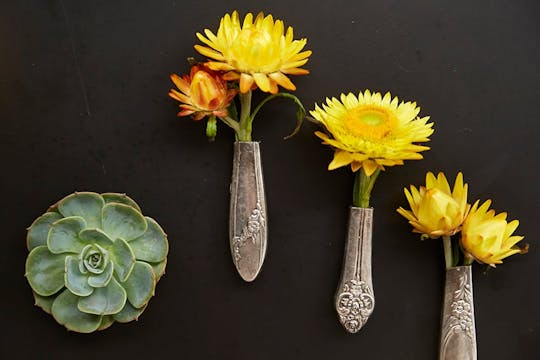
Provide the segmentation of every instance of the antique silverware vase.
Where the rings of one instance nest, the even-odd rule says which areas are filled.
[[[230,191],[229,238],[233,261],[239,274],[245,281],[250,282],[256,278],[260,271],[264,261],[267,245],[267,224],[266,203],[264,189],[260,151],[258,142],[250,142],[236,141],[234,145],[233,170]]]
[[[345,248],[341,279],[335,297],[335,306],[340,321],[344,328],[350,333],[356,333],[364,326],[373,311],[375,305],[372,281],[371,259],[372,245],[373,208],[365,208],[351,207],[349,217],[348,231]]]
[[[477,350],[475,328],[473,295],[473,291],[471,266],[460,266],[447,269],[446,274],[442,314],[441,327],[440,360],[477,360]]]

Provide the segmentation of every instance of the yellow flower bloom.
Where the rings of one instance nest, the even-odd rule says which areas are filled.
[[[466,254],[471,256],[478,261],[493,266],[497,264],[501,264],[503,259],[514,254],[527,252],[527,246],[522,249],[515,245],[524,238],[521,236],[511,236],[520,223],[517,219],[507,223],[507,215],[505,212],[495,215],[494,209],[488,210],[491,204],[490,199],[478,207],[479,201],[475,202],[463,224],[461,241],[461,245]]]
[[[194,120],[200,120],[208,115],[214,115],[220,117],[228,116],[227,108],[237,92],[235,89],[228,89],[226,81],[218,73],[199,65],[195,65],[191,68],[190,75],[181,77],[175,74],[171,74],[171,79],[181,92],[174,89],[170,89],[169,96],[172,98],[179,101],[181,110],[178,114],[178,117],[192,115]]]
[[[285,34],[283,21],[273,19],[272,15],[265,16],[261,11],[254,20],[252,14],[248,12],[241,25],[238,12],[234,11],[231,15],[227,14],[222,18],[216,35],[208,29],[204,30],[206,37],[197,32],[198,39],[208,46],[195,45],[195,49],[203,55],[215,60],[208,62],[207,66],[214,70],[226,71],[225,80],[239,80],[240,90],[243,94],[255,87],[259,87],[263,92],[277,93],[279,85],[288,90],[296,90],[295,86],[285,74],[307,74],[308,70],[299,68],[306,63],[312,51],[301,51],[307,42],[306,38],[299,40],[293,40],[293,27],[288,27]]]
[[[420,108],[413,102],[400,103],[397,97],[392,98],[391,93],[386,93],[383,97],[379,92],[372,93],[368,89],[363,93],[359,93],[358,97],[351,93],[347,94],[341,94],[340,101],[336,98],[328,99],[320,108],[317,104],[310,114],[324,125],[333,138],[322,132],[315,133],[326,144],[332,146],[335,150],[333,161],[329,164],[328,169],[332,170],[349,164],[354,172],[362,168],[369,177],[378,169],[384,170],[384,166],[402,165],[404,160],[411,160],[422,159],[421,151],[429,150],[429,147],[413,144],[429,141],[429,137],[433,132],[433,123],[428,123],[429,117],[417,118]]]
[[[467,202],[467,195],[468,185],[463,183],[463,177],[461,172],[457,174],[452,192],[444,173],[439,173],[436,178],[433,173],[428,172],[426,176],[426,187],[422,186],[418,189],[411,185],[410,190],[404,189],[405,194],[411,208],[411,210],[406,210],[401,207],[396,211],[405,217],[414,228],[414,232],[428,235],[431,238],[437,238],[441,236],[450,236],[458,232],[469,210],[470,206]]]

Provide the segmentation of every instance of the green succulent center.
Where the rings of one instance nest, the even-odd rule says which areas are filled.
[[[109,260],[109,256],[107,250],[96,244],[92,244],[86,246],[82,251],[80,256],[81,266],[81,270],[88,271],[95,274],[99,274],[103,272]]]

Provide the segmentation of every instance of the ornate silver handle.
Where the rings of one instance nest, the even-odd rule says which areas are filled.
[[[351,207],[349,217],[348,233],[345,246],[345,251],[342,269],[341,279],[335,297],[335,306],[340,322],[347,331],[351,333],[356,333],[364,326],[373,311],[375,305],[372,281],[371,259],[372,243],[373,208],[365,208]]]
[[[446,275],[442,315],[440,353],[440,360],[477,360],[477,349],[475,329],[474,308],[471,266],[460,266],[451,268],[446,270]]]
[[[262,267],[267,249],[267,224],[266,203],[264,189],[260,151],[258,142],[234,142],[233,170],[232,174],[229,222],[229,233],[230,245],[233,261],[239,274],[245,281],[250,282],[256,278]]]

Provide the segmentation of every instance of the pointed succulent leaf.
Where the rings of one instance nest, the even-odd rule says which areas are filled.
[[[38,246],[47,245],[47,241],[48,233],[52,224],[63,217],[58,212],[47,212],[41,216],[36,219],[28,229],[27,240],[27,247],[29,251]]]
[[[115,263],[114,270],[117,275],[119,280],[122,282],[126,280],[130,274],[134,266],[135,262],[135,256],[130,246],[125,240],[119,238],[115,240],[110,253],[112,260]]]
[[[93,287],[88,284],[88,275],[80,272],[79,267],[79,260],[75,257],[71,256],[67,256],[65,260],[65,284],[68,289],[74,294],[78,296],[86,296],[90,295],[93,291]]]
[[[114,319],[115,320],[121,323],[126,323],[135,320],[137,320],[144,310],[145,310],[146,306],[144,306],[140,308],[135,308],[127,301],[123,309],[118,313],[113,315]]]
[[[52,224],[48,237],[47,244],[51,252],[56,254],[68,252],[71,253],[78,253],[83,249],[85,245],[79,238],[79,232],[86,227],[86,221],[81,217],[74,216],[61,219]]]
[[[126,303],[126,291],[113,276],[107,287],[95,288],[93,293],[90,296],[79,298],[78,305],[79,310],[86,313],[100,315],[111,315],[120,312]]]
[[[137,261],[128,279],[122,284],[126,291],[129,302],[136,308],[141,308],[147,303],[154,293],[156,278],[151,266],[148,263]]]
[[[70,195],[61,200],[58,204],[58,210],[64,217],[77,216],[84,218],[89,228],[101,228],[101,212],[105,203],[103,198],[99,194],[91,192],[79,192]]]
[[[162,277],[165,272],[166,265],[167,263],[167,259],[166,259],[159,263],[153,263],[149,265],[151,265],[153,270],[156,277],[156,283]]]
[[[90,275],[88,278],[88,284],[92,287],[96,288],[100,287],[104,287],[108,285],[113,275],[114,266],[112,261],[108,261],[108,263],[106,267],[102,273],[98,275]]]
[[[101,323],[102,316],[85,313],[80,311],[77,306],[78,302],[80,298],[72,293],[66,288],[55,300],[52,306],[52,314],[56,321],[63,325],[70,330],[83,333],[89,333],[97,330]]]
[[[114,322],[115,321],[112,315],[103,315],[102,318],[101,323],[97,330],[102,330],[106,329],[111,326]]]
[[[147,225],[143,215],[135,209],[127,205],[116,203],[108,203],[103,208],[102,217],[103,229],[112,239],[121,238],[125,239],[127,241],[133,240],[141,235],[146,231]]]
[[[139,212],[142,213],[141,209],[140,208],[137,203],[128,196],[124,194],[116,193],[103,193],[105,194],[101,194],[106,203],[119,203],[127,205],[134,208]]]
[[[49,296],[45,297],[38,294],[34,291],[33,292],[33,293],[35,301],[35,305],[41,307],[46,313],[51,314],[51,310],[52,306],[53,303],[56,298],[55,296]]]
[[[96,244],[106,249],[110,248],[113,244],[113,240],[102,230],[98,229],[85,229],[80,232],[79,236],[82,241],[87,244]]]
[[[131,241],[130,244],[137,259],[149,262],[159,262],[166,258],[168,251],[168,243],[165,232],[163,230],[156,221],[149,217],[145,217],[146,221],[148,225],[145,233],[139,237]]]
[[[54,294],[64,287],[65,255],[63,254],[54,254],[50,252],[46,246],[38,246],[31,251],[26,262],[26,276],[32,288],[38,295],[45,296],[49,296]]]

